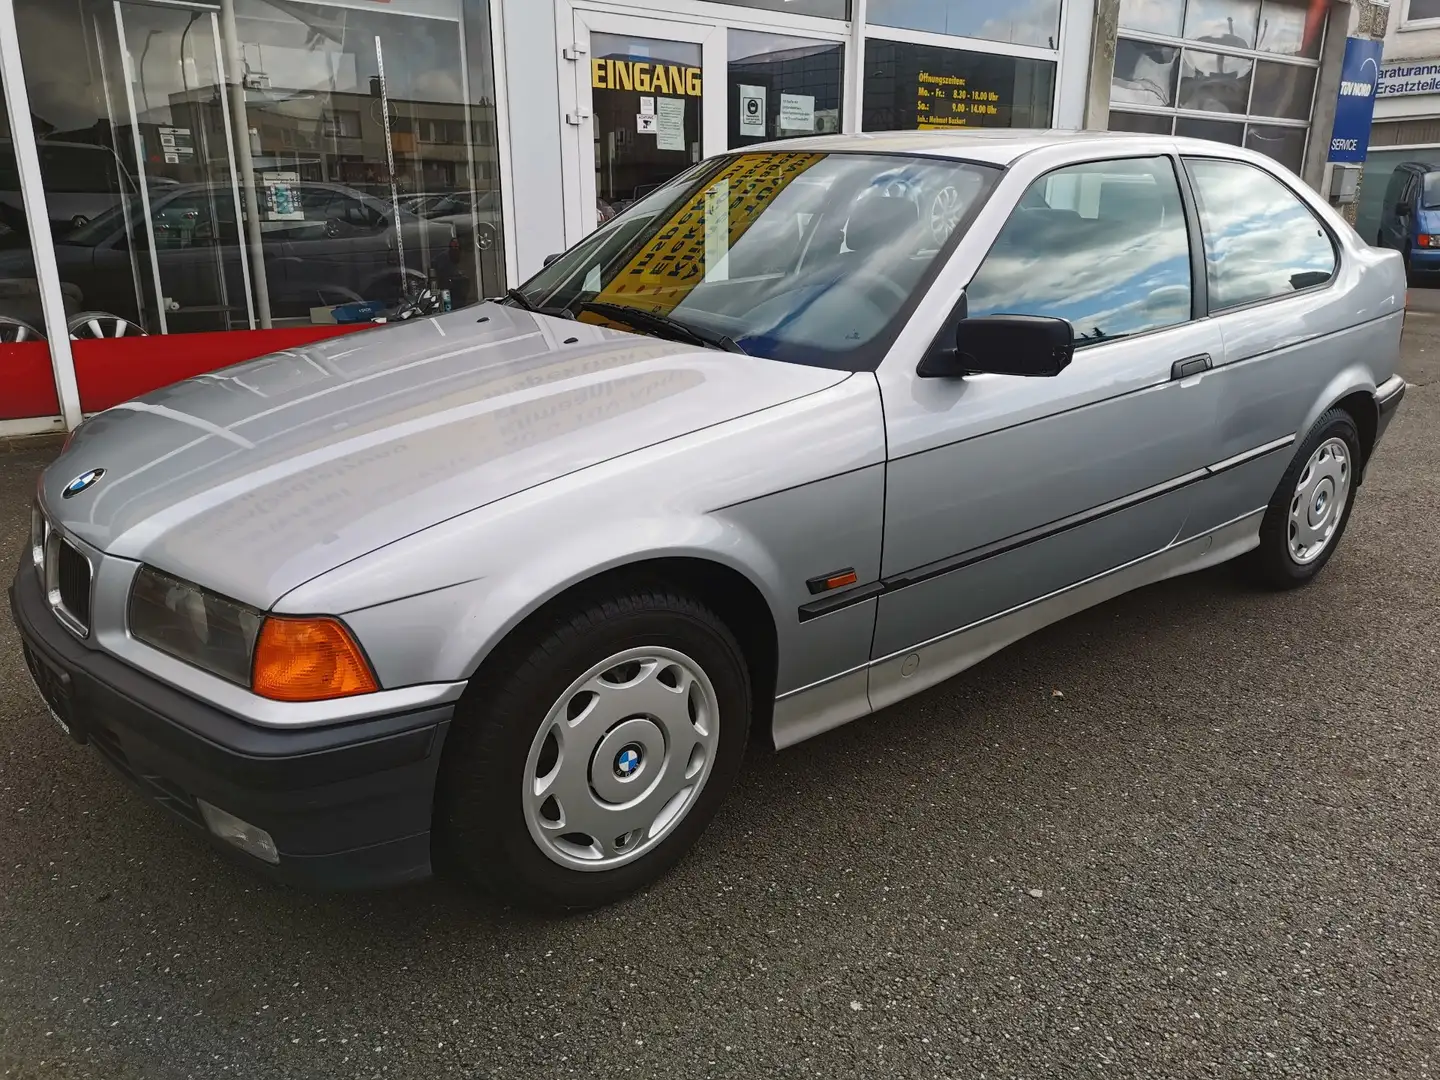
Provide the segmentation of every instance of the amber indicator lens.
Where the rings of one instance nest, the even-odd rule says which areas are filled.
[[[296,619],[271,617],[265,620],[256,643],[253,666],[252,689],[257,694],[274,700],[298,702],[323,700],[374,692],[379,688],[367,662],[353,638],[339,621],[325,618]]]

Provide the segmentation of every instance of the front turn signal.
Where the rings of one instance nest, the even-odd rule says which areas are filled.
[[[295,702],[324,700],[374,692],[379,689],[373,674],[358,645],[345,627],[335,619],[267,617],[263,624],[255,647],[252,674],[252,690],[258,695],[275,700]]]

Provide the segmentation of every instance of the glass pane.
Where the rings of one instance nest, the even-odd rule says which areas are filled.
[[[1182,59],[1178,103],[1181,108],[1212,112],[1244,114],[1247,110],[1253,60],[1222,54],[1200,52],[1186,49]]]
[[[1189,39],[1237,48],[1254,48],[1256,43],[1260,0],[1187,0],[1184,36]]]
[[[843,74],[843,45],[836,43],[731,29],[728,35],[729,146],[735,147],[763,140],[840,131]]]
[[[1187,158],[1196,195],[1205,242],[1211,308],[1225,308],[1283,295],[1327,281],[1335,270],[1335,253],[1328,235],[1298,197],[1265,172],[1241,163]]]
[[[1434,19],[1440,19],[1440,0],[1408,0],[1408,21],[1416,21]]]
[[[1279,54],[1317,58],[1320,52],[1328,6],[1323,0],[1264,0],[1261,11],[1257,48],[1263,51]]]
[[[222,75],[224,25],[208,7],[133,2],[15,0],[32,110],[47,150],[41,176],[57,220],[56,262],[79,307],[103,317],[80,324],[78,333],[111,337],[121,321],[150,333],[288,328],[287,345],[304,341],[293,332],[304,327],[317,338],[337,332],[336,321],[372,317],[433,281],[437,307],[447,289],[451,306],[503,291],[494,82],[487,0],[404,0],[364,7],[277,0],[233,0],[243,86],[228,86]],[[261,335],[245,343],[185,350],[154,343],[157,370],[172,378],[275,349],[275,338]],[[106,400],[121,400],[160,384],[141,362],[106,367]],[[98,401],[87,389],[85,358],[113,347],[109,340],[77,345],[82,402]]]
[[[949,129],[968,127],[1049,127],[1055,67],[1052,62],[870,38],[866,44],[862,126],[864,130]]]
[[[1314,93],[1316,69],[1289,64],[1261,61],[1256,65],[1254,89],[1249,111],[1252,115],[1269,116],[1292,119],[1308,119]]]
[[[1267,155],[1296,173],[1301,172],[1307,131],[1303,128],[1272,126],[1249,125],[1245,144],[1248,148]]]
[[[1011,216],[967,290],[969,316],[1020,314],[1064,318],[1074,326],[1077,342],[1092,343],[1187,322],[1191,315],[1191,266],[1188,234],[1178,182],[1169,159],[1156,158],[1092,163],[1059,170],[1035,181]]]
[[[1164,107],[1174,106],[1180,52],[1178,48],[1130,40],[1118,39],[1110,99],[1112,104],[1130,103]]]
[[[869,0],[866,17],[869,24],[897,27],[1049,48],[1057,48],[1060,9],[1060,0],[1030,0],[1026,3],[997,4],[992,0]]]
[[[25,205],[4,96],[0,93],[0,421],[59,415],[59,410],[34,263],[30,231],[25,214]],[[62,148],[42,140],[38,143],[42,154]],[[76,300],[67,290],[65,301],[68,308]],[[108,167],[113,174],[118,168],[113,162]],[[60,228],[68,228],[68,223],[58,222]]]
[[[242,257],[238,186],[231,183],[231,160],[226,148],[224,127],[206,114],[204,94],[190,87],[214,88],[222,84],[209,12],[122,2],[116,6],[116,27],[132,60],[127,66],[130,77],[129,93],[140,110],[140,123],[132,129],[132,152],[142,155],[150,205],[147,229],[145,200],[133,200],[130,231],[126,234],[124,214],[112,214],[106,234],[127,235],[131,242],[151,236],[156,253],[150,283],[158,276],[164,329],[248,329],[253,314]],[[134,312],[147,332],[160,332],[163,322],[157,311]],[[128,315],[107,303],[103,310]]]
[[[1175,135],[1181,137],[1203,139],[1237,146],[1242,145],[1244,138],[1244,124],[1238,123],[1182,117],[1176,118]]]
[[[595,129],[595,160],[598,221],[605,221],[700,160],[702,140],[701,77],[701,48],[700,44],[593,32],[591,36],[591,79]]]
[[[1108,130],[1165,135],[1171,134],[1173,118],[1167,115],[1158,115],[1117,111],[1110,111],[1108,125]]]
[[[1120,28],[1180,37],[1185,4],[1183,0],[1120,0],[1119,23]]]
[[[840,19],[848,19],[850,15],[849,0],[716,0],[721,3],[784,12],[788,14],[807,15]]]
[[[967,228],[1001,171],[947,159],[889,155],[749,151],[706,162],[699,170],[649,195],[544,269],[521,289],[533,303],[549,310],[561,309],[585,322],[663,334],[667,328],[643,317],[662,315],[720,343],[727,338],[745,352],[778,360],[856,370],[872,366],[924,293],[956,234]]]

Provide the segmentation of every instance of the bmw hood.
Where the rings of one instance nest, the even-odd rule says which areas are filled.
[[[825,389],[849,374],[714,351],[488,304],[444,315],[336,338],[184,381],[88,419],[40,482],[45,512],[81,539],[113,555],[143,561],[252,605],[268,608],[288,591],[323,572],[458,514],[600,462]]]

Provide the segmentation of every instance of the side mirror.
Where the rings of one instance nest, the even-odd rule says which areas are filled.
[[[549,265],[559,258],[560,258],[563,252],[558,252],[556,253],[552,253],[544,257],[542,265],[547,266]]]
[[[1074,330],[1068,321],[1055,318],[1018,315],[997,315],[962,320],[958,323],[954,349],[931,350],[921,362],[916,373],[923,378],[955,378],[970,374],[988,373],[1026,377],[1055,377],[1070,363],[1074,353]]]

